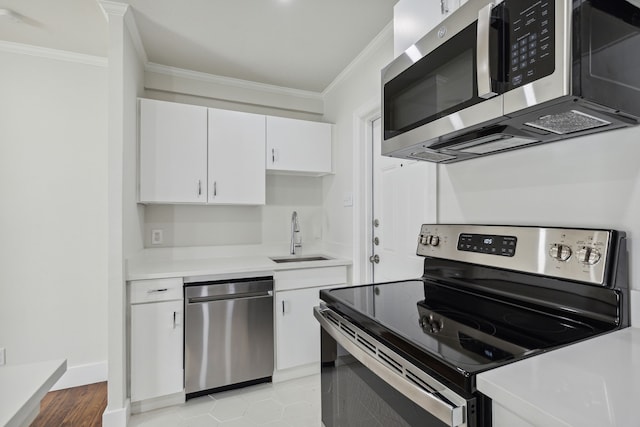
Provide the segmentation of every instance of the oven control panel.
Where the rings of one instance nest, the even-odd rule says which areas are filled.
[[[513,257],[515,254],[517,241],[517,237],[513,236],[506,236],[466,233],[461,233],[458,238],[458,250],[463,251],[475,252],[501,256]]]
[[[417,255],[455,260],[489,266],[580,281],[595,284],[604,285],[604,283],[613,230],[555,228],[547,227],[434,224],[423,224],[418,239]]]

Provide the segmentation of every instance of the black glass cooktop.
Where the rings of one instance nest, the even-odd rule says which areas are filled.
[[[454,370],[460,375],[467,376],[552,348],[580,340],[606,331],[614,327],[603,322],[593,321],[587,323],[513,302],[426,280],[403,281],[321,291],[321,298],[331,308],[346,316],[373,336],[415,360],[422,357],[434,359]]]

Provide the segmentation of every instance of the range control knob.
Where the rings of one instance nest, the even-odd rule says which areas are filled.
[[[427,245],[428,243],[428,236],[424,235],[420,235],[419,239],[419,243],[422,245]]]
[[[567,261],[571,257],[572,253],[570,246],[562,244],[553,244],[551,248],[549,253],[551,257],[560,261]]]
[[[601,255],[599,251],[595,248],[590,247],[586,246],[582,246],[577,252],[577,257],[580,262],[587,265],[594,265],[600,261]]]
[[[426,332],[436,334],[442,331],[444,327],[444,323],[442,319],[437,319],[432,312],[428,317],[423,315],[419,320],[420,325]]]
[[[433,246],[438,246],[439,244],[439,237],[437,236],[431,236],[431,239],[430,244]]]

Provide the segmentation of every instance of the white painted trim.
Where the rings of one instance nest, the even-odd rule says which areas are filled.
[[[124,15],[124,19],[125,25],[131,37],[139,57],[143,64],[148,63],[148,57],[138,29],[136,21],[130,8],[129,8],[127,13]]]
[[[323,101],[323,94],[316,92],[294,89],[260,83],[205,73],[149,62],[145,64],[145,71],[166,75],[172,77],[177,77],[209,83],[235,87],[264,92]]]
[[[107,67],[108,61],[106,57],[95,56],[73,52],[30,45],[0,40],[0,51],[10,53],[28,55],[38,57],[77,63],[94,66]]]
[[[55,383],[51,389],[52,391],[102,382],[107,380],[107,361],[102,362],[68,367],[64,375]]]
[[[358,65],[362,61],[368,57],[373,53],[378,51],[383,43],[390,38],[393,37],[393,23],[391,20],[383,29],[363,50],[362,52],[355,57],[352,61],[325,89],[322,93],[323,98],[337,85],[348,77]]]
[[[102,420],[102,427],[127,427],[131,412],[130,411],[130,404],[129,399],[127,399],[123,408],[111,409],[108,406],[103,413]]]
[[[353,115],[353,194],[354,198],[353,221],[353,250],[352,259],[353,267],[352,272],[353,276],[352,283],[370,283],[372,279],[372,270],[368,259],[371,254],[371,245],[372,233],[369,224],[372,214],[372,162],[371,123],[381,115],[381,102],[379,95],[356,110]]]
[[[186,400],[186,395],[184,391],[178,393],[172,394],[168,396],[163,396],[156,398],[131,403],[131,414],[138,414],[158,409],[177,405],[184,404]]]
[[[102,10],[108,23],[109,21],[109,15],[114,15],[124,17],[127,12],[129,8],[128,4],[116,1],[104,0],[98,0],[98,3]]]
[[[138,29],[137,24],[133,15],[131,7],[127,4],[114,1],[104,0],[97,0],[102,10],[106,20],[109,21],[109,15],[115,15],[124,18],[125,27],[128,31],[132,39],[134,45],[142,62],[147,64],[148,60],[148,57]]]

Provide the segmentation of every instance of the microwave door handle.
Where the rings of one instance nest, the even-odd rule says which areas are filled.
[[[477,27],[477,79],[478,97],[486,99],[496,96],[498,94],[492,91],[491,83],[490,60],[490,35],[491,15],[493,4],[491,3],[484,7],[479,11]]]

